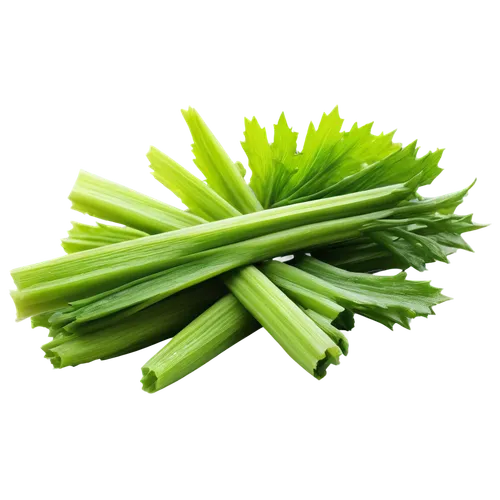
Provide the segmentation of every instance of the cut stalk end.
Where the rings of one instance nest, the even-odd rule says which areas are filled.
[[[143,366],[142,371],[143,377],[141,378],[142,388],[145,392],[154,393],[158,390],[156,386],[157,377],[154,371],[148,368],[144,367]]]

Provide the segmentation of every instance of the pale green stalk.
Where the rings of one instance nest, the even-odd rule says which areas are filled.
[[[152,172],[155,178],[172,192],[189,208],[191,212],[196,213],[208,221],[214,221],[242,215],[239,211],[218,194],[210,187],[156,148],[151,147],[147,156],[151,163]]]
[[[172,337],[181,330],[213,303],[224,293],[222,284],[207,282],[200,286],[192,288],[160,302],[122,321],[110,326],[102,328],[98,331],[84,335],[59,336],[55,339],[42,347],[47,357],[56,368],[78,365],[100,359],[107,359],[136,351]]]
[[[68,232],[69,239],[73,238],[77,239],[84,238],[88,241],[94,239],[101,240],[105,239],[107,244],[117,243],[118,242],[135,239],[141,237],[148,236],[148,233],[126,226],[119,226],[109,225],[98,222],[96,226],[93,226],[76,222],[72,222],[72,227]]]
[[[229,157],[196,110],[190,108],[182,111],[184,117],[188,125],[193,138],[193,152],[195,156],[195,164],[206,177],[208,183],[216,192],[241,213],[246,214],[262,210],[262,206],[255,195],[242,176],[239,168]]]
[[[274,333],[273,337],[293,359],[312,375],[319,379],[326,375],[326,369],[329,364],[339,364],[339,357],[342,353],[338,346],[298,307],[265,276],[253,267],[248,267],[242,270],[235,271],[233,275],[225,280],[234,295],[261,324],[267,324]],[[274,310],[282,308],[288,303],[286,314],[276,315]],[[262,302],[265,298],[269,307],[262,307]],[[307,336],[299,333],[304,331],[308,332]]]
[[[71,253],[78,252],[107,245],[135,239],[141,237],[148,236],[148,233],[128,227],[121,227],[106,225],[99,223],[95,226],[72,222],[72,229],[68,231],[68,237],[63,239],[61,243],[66,253]]]
[[[142,369],[143,377],[141,381],[146,392],[153,393],[175,382],[195,370],[247,336],[260,328],[259,324],[238,300],[232,294],[228,294],[195,319],[144,365]]]
[[[306,309],[311,309],[327,317],[332,321],[338,317],[345,309],[329,297],[303,285],[301,278],[302,276],[289,272],[290,265],[284,264],[274,261],[269,261],[258,267],[266,275],[268,279],[278,287],[298,304]],[[275,262],[278,266],[274,266]]]
[[[82,170],[79,174],[76,182],[69,196],[73,209],[93,216],[125,225],[151,234],[155,234],[201,224],[205,221],[199,217],[153,199],[140,193]]]

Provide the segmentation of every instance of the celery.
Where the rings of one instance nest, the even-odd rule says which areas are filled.
[[[347,309],[382,323],[392,329],[393,325],[397,323],[404,327],[409,328],[409,319],[419,316],[426,317],[434,313],[431,307],[450,299],[441,294],[441,289],[432,287],[429,282],[406,280],[406,273],[402,272],[394,276],[379,276],[342,270],[311,257],[303,256],[294,263],[297,268],[287,267],[288,274],[297,273],[302,279],[307,282],[307,286],[331,298]],[[284,265],[276,262],[275,265]]]
[[[117,274],[118,266],[123,265],[124,261],[132,260],[133,264],[126,261],[123,274],[128,274],[137,268],[144,267],[143,275],[161,269],[165,263],[177,260],[181,261],[184,256],[212,248],[303,225],[366,213],[394,204],[408,195],[408,189],[402,185],[396,185],[354,194],[273,209],[249,214],[234,218],[182,229],[168,233],[160,234],[63,257],[13,270],[12,275],[17,286],[21,289],[48,281],[52,281],[111,267],[106,274],[112,276]]]
[[[305,312],[340,348],[345,356],[349,355],[348,354],[349,345],[347,337],[338,329],[333,325],[329,317],[327,317],[315,311],[316,310],[306,309]]]
[[[342,121],[336,108],[328,115],[324,114],[317,129],[310,123],[301,154],[295,154],[296,138],[289,128],[283,115],[275,128],[275,142],[270,145],[267,141],[265,130],[260,128],[256,120],[246,121],[245,140],[243,147],[247,154],[252,173],[250,184],[263,198],[266,207],[290,204],[300,202],[305,196],[322,197],[317,194],[327,186],[334,185],[340,180],[384,158],[391,153],[400,149],[400,145],[392,143],[393,133],[376,136],[371,134],[371,124],[359,127],[355,123],[349,132],[341,132]]]
[[[190,273],[184,277],[178,276],[175,283],[176,291],[239,266],[317,246],[360,236],[364,228],[377,229],[376,222],[387,217],[405,216],[424,213],[459,203],[467,192],[466,190],[433,199],[408,203],[400,207],[358,216],[302,226],[197,253],[177,260],[178,265],[182,261]],[[73,291],[75,282],[83,284],[88,293],[90,278],[103,279],[102,275],[106,276],[107,289],[111,289],[108,269],[103,269],[101,273],[99,271],[56,281],[12,292],[20,318],[57,308],[65,304]],[[130,274],[126,293],[127,297],[133,297],[132,302],[128,301],[127,306],[156,297],[164,298],[164,293],[170,289],[169,281],[160,273],[155,276],[138,279],[139,288],[134,290]],[[129,251],[129,261],[133,254],[132,249],[141,243],[168,237],[168,234],[143,238],[70,255],[53,261],[60,265],[64,260],[92,254],[95,263],[95,254],[103,257],[104,250],[112,259],[121,250],[125,249]],[[39,278],[39,267],[35,266],[20,271],[24,278]],[[143,280],[154,280],[155,287],[148,291],[147,287],[142,286]],[[150,252],[146,257],[154,264],[153,254],[158,259],[166,257],[160,252],[154,254]],[[201,226],[201,229],[230,221],[226,220]],[[170,233],[170,236],[196,229],[189,228]],[[163,247],[164,254],[174,250],[172,244],[167,248]],[[252,214],[233,219],[235,221],[250,217],[258,214]],[[128,260],[123,267],[129,270],[131,265]],[[51,268],[50,262],[40,267]],[[114,299],[107,296],[106,304]],[[109,249],[115,249],[115,254],[110,254]],[[203,269],[209,263],[205,276]],[[275,210],[267,210],[263,215]],[[86,264],[90,259],[82,259]],[[196,264],[197,260],[200,265],[198,269]],[[70,266],[74,270],[79,268]],[[391,222],[398,223],[397,219]],[[137,289],[139,293],[134,295]]]
[[[337,304],[291,280],[287,279],[283,276],[281,276],[278,269],[273,278],[268,272],[267,276],[275,280],[281,278],[280,286],[289,297],[298,297],[297,301],[305,308],[309,305],[316,310],[323,310],[324,314],[332,319],[338,316],[344,309]],[[58,324],[65,325],[70,321],[76,317],[66,309],[54,315],[51,313],[33,317],[32,322],[36,322],[43,326],[49,327]],[[107,229],[100,224],[98,227],[92,227],[93,231],[89,233],[89,244],[99,240],[99,234],[102,230],[105,234]],[[77,301],[74,305],[81,303],[87,305],[93,302],[85,299],[84,301]],[[108,244],[103,237],[100,245]],[[47,320],[52,314],[51,323]],[[85,238],[86,234],[82,232],[82,238]],[[126,237],[126,233],[122,236]]]
[[[316,196],[321,197],[335,196],[398,183],[406,182],[416,175],[420,175],[419,186],[430,184],[442,171],[438,164],[442,156],[443,150],[439,149],[434,152],[430,152],[417,159],[418,150],[416,141],[406,147],[392,154],[349,176],[343,178],[336,183],[320,191]]]
[[[262,206],[249,186],[245,182],[237,165],[234,164],[200,116],[192,107],[187,110],[183,110],[182,113],[188,125],[194,140],[193,151],[195,158],[195,163],[202,173],[206,176],[208,184],[229,203],[241,213],[245,214],[262,210]]]
[[[107,225],[99,223],[95,226],[91,226],[75,222],[72,222],[72,228],[68,233],[68,238],[62,239],[62,246],[67,253],[72,253],[120,242],[134,239],[148,235],[148,233],[127,227],[120,227]]]
[[[216,254],[168,269],[157,274],[132,282],[109,293],[101,294],[95,297],[72,303],[73,313],[65,313],[64,320],[74,320],[76,324],[94,321],[120,311],[124,310],[126,317],[180,291],[239,266],[242,262],[241,257],[236,254],[222,255],[221,251]]]
[[[92,333],[59,337],[42,347],[47,357],[56,368],[60,368],[118,356],[144,348],[171,337],[183,328],[219,298],[223,292],[223,287],[216,283],[208,282],[202,285],[176,295],[160,302],[127,319]]]
[[[69,196],[73,209],[96,217],[123,224],[151,234],[161,233],[199,224],[205,222],[201,218],[160,202],[135,191],[84,171],[80,171],[76,182]]]
[[[314,224],[304,227],[296,228],[209,250],[192,256],[190,261],[153,275],[133,281],[97,296],[75,303],[75,318],[77,322],[91,321],[136,305],[140,309],[192,285],[244,265],[287,254],[313,246],[320,245],[358,236],[365,225],[377,220],[381,216],[391,214],[387,211],[349,218]],[[40,290],[44,291],[48,288],[52,297],[55,292],[47,286],[44,288],[27,289],[12,293],[21,315],[31,307],[36,307],[40,296]]]
[[[330,168],[336,145],[341,141],[346,120],[342,115],[341,106],[334,106],[330,110],[324,111],[320,114],[318,121],[309,121],[306,126],[300,147],[300,155],[297,155],[294,159],[297,166],[297,173],[289,179],[281,195],[282,200],[291,194],[299,191],[310,184],[312,175],[315,179],[326,167]]]
[[[201,181],[166,155],[162,153],[157,149],[152,147],[147,156],[150,161],[154,177],[179,197],[184,204],[194,213],[196,213],[208,221],[218,220],[241,215],[241,213],[223,198],[220,196],[205,183]]]
[[[104,291],[173,266],[204,257],[204,252],[213,249],[220,251],[223,246],[249,240],[248,248],[252,248],[252,239],[262,235],[270,235],[269,239],[260,244],[250,256],[242,256],[243,263],[255,262],[254,254],[259,256],[263,253],[269,258],[280,254],[282,250],[277,247],[275,251],[269,246],[263,251],[265,246],[277,243],[275,236],[280,231],[287,236],[285,248],[296,250],[303,248],[298,240],[308,231],[307,225],[303,230],[289,233],[283,230],[323,221],[335,219],[368,212],[385,207],[408,195],[407,187],[399,185],[380,189],[254,213],[166,233],[137,239],[73,254],[49,261],[13,270],[12,276],[19,290],[11,293],[18,307],[19,318],[25,317],[59,307],[70,301]],[[414,205],[408,204],[404,209],[411,214]],[[370,221],[386,214],[382,213],[371,217]],[[361,219],[357,227],[362,226],[367,220]],[[295,235],[296,243],[288,243]],[[339,241],[338,234],[330,241]]]
[[[347,339],[337,328],[351,329],[356,312],[391,328],[396,323],[408,328],[411,317],[433,315],[433,306],[448,299],[427,282],[408,282],[404,273],[393,276],[377,276],[344,270],[331,265],[371,272],[392,267],[424,269],[427,262],[447,261],[447,256],[459,248],[470,250],[460,233],[481,227],[467,217],[452,215],[468,190],[432,199],[424,199],[415,194],[418,187],[432,182],[441,171],[438,165],[442,150],[417,158],[416,142],[404,148],[392,142],[392,134],[372,135],[370,124],[344,131],[337,109],[322,118],[317,130],[311,123],[301,152],[297,153],[297,137],[282,115],[276,127],[272,145],[256,119],[246,120],[244,148],[253,174],[249,185],[244,181],[245,167],[232,161],[196,111],[191,108],[183,113],[193,136],[195,163],[208,180],[204,183],[153,147],[148,154],[155,178],[176,194],[189,209],[188,213],[82,171],[70,196],[74,209],[121,224],[126,227],[75,224],[62,244],[69,256],[12,271],[18,289],[12,293],[20,319],[35,314],[31,325],[48,327],[52,339],[43,349],[57,368],[128,353],[179,332],[176,338],[143,367],[143,389],[152,393],[185,376],[258,328],[260,322],[302,368],[319,378],[348,351]],[[286,264],[266,259],[298,252],[309,252]],[[233,292],[216,302],[190,324],[186,324],[220,296],[224,283]]]
[[[337,179],[336,182],[326,182],[327,187],[321,188],[317,183],[315,189],[308,188],[305,195],[303,189],[296,192],[293,197],[293,202],[296,203],[345,194],[400,183],[404,183],[419,175],[418,186],[429,185],[443,170],[437,166],[444,150],[438,150],[434,152],[430,152],[421,158],[417,158],[418,149],[415,141],[403,149],[394,152],[362,169],[355,168],[353,173]],[[275,205],[278,206],[289,203],[289,199]],[[340,165],[333,165],[333,170]],[[346,160],[340,157],[341,163]]]
[[[234,165],[230,161],[211,163],[208,158],[220,156],[224,151],[205,125],[203,129],[193,133],[194,145],[198,163],[204,158],[203,171],[214,186],[215,192],[158,150],[151,150],[148,157],[156,177],[174,192],[179,194],[184,203],[191,209],[217,219],[239,215],[237,210],[223,205],[223,196],[232,191],[234,185],[243,186],[239,200],[246,199],[246,209],[253,206],[257,211],[260,207],[240,174],[234,179]],[[252,304],[251,313],[297,362],[303,366],[307,366],[308,361],[304,360],[302,352],[296,350],[291,342],[295,337],[290,337],[289,332],[282,330],[288,328],[291,316],[296,318],[296,338],[301,339],[303,345],[310,343],[314,346],[321,337],[323,341],[323,350],[315,359],[313,373],[318,364],[324,364],[322,360],[326,353],[335,347],[330,338],[303,314],[301,310],[275,287],[257,268],[251,266],[240,270],[225,282],[229,289],[238,296],[237,290],[240,285],[246,286],[248,293],[243,304]],[[310,293],[306,300],[315,299],[315,306],[322,305],[322,310],[333,311],[335,318],[342,309],[321,298],[312,298]],[[186,117],[189,123],[193,120],[201,120],[194,110],[190,110]],[[211,266],[207,263],[201,271],[205,272]],[[182,276],[187,273],[182,269]],[[331,305],[328,310],[326,304]]]
[[[313,252],[313,255],[335,266],[348,270],[362,272],[371,272],[394,268],[405,269],[409,267],[414,267],[419,270],[424,270],[427,263],[435,262],[441,256],[447,256],[453,253],[458,249],[473,251],[462,237],[462,233],[479,229],[486,226],[472,222],[472,216],[447,215],[449,216],[434,216],[425,223],[418,221],[413,224],[404,226],[405,231],[409,231],[439,246],[439,253],[435,255],[426,251],[424,247],[417,241],[403,237],[398,237],[389,231],[383,230],[370,233],[363,237],[350,242]]]
[[[159,390],[171,384],[195,370],[261,327],[233,295],[228,294],[195,319],[144,365],[142,369],[143,377],[141,381],[144,390],[151,393]]]
[[[260,266],[260,270],[278,287],[298,304],[306,309],[311,309],[327,317],[332,321],[338,317],[345,309],[331,298],[303,285],[302,275],[295,273],[292,266],[275,261],[269,261]]]
[[[269,279],[252,267],[248,267],[234,273],[226,282],[234,295],[260,323],[270,325],[270,331],[275,339],[291,357],[307,371],[319,379],[326,375],[326,369],[329,364],[338,364],[341,351],[335,343],[281,291],[275,287]],[[278,309],[283,308],[284,303],[286,307],[286,314],[275,314]],[[262,302],[265,298],[267,307],[262,307]]]
[[[168,177],[170,180],[174,180],[173,185],[176,186],[176,181],[180,180],[184,188],[190,194],[198,192],[191,187],[199,182],[190,174],[185,175],[187,171],[183,170],[183,174],[179,176],[178,171],[183,169],[182,168],[177,162],[165,160],[168,156],[150,151],[148,155],[148,160],[157,168],[159,163],[161,168],[152,169],[153,177],[157,179],[162,176],[158,174],[158,170],[161,174],[165,174],[165,170],[167,167],[169,173]],[[78,325],[79,318],[76,321],[65,327],[71,331],[85,331],[85,325]],[[90,322],[91,325],[97,323],[101,324],[97,317],[92,317],[93,321]],[[186,275],[186,271],[182,265],[179,273],[185,276]],[[199,184],[198,190],[203,190],[204,186],[205,185]],[[170,275],[168,281],[170,285],[173,282]],[[150,282],[147,287],[150,292],[152,289]],[[227,214],[221,214],[227,216],[235,215],[230,212]],[[207,204],[209,209],[213,208],[213,204]],[[206,274],[207,267],[203,267],[202,269]],[[339,306],[336,306],[336,311],[338,315]],[[175,186],[174,191],[179,192],[179,191]],[[117,320],[121,321],[122,317],[118,317]],[[191,207],[194,205],[189,201],[188,201]],[[220,217],[222,215],[216,213],[215,215]],[[79,311],[81,317],[83,311]],[[312,324],[308,326],[314,328]],[[202,194],[206,197],[206,193]],[[127,293],[124,289],[123,293]],[[137,308],[133,311],[136,312]]]
[[[283,113],[274,129],[274,144],[268,144],[266,129],[260,127],[255,117],[251,120],[245,119],[245,141],[241,144],[247,156],[252,175],[250,185],[265,209],[269,208],[274,202],[276,196],[294,173],[293,167],[288,169],[289,160],[295,156],[297,147],[297,133],[292,132],[287,123]]]

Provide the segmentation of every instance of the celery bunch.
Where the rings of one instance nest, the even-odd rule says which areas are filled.
[[[175,382],[263,326],[298,364],[317,378],[323,377],[329,364],[337,364],[348,351],[348,341],[343,331],[352,329],[356,313],[392,328],[396,323],[408,329],[410,318],[432,315],[434,306],[448,299],[427,282],[407,280],[404,272],[391,277],[372,274],[380,270],[414,268],[422,272],[428,262],[443,261],[457,249],[471,250],[460,234],[482,227],[467,217],[453,214],[469,189],[427,200],[417,194],[418,187],[431,183],[440,173],[441,150],[419,157],[415,142],[404,148],[393,142],[393,134],[372,135],[371,124],[344,131],[337,109],[322,118],[317,130],[311,123],[301,152],[297,152],[297,137],[282,114],[276,126],[272,144],[256,119],[246,120],[243,146],[253,176],[247,185],[243,165],[232,161],[195,109],[182,112],[192,134],[195,163],[207,180],[202,181],[154,147],[148,154],[154,177],[180,198],[187,208],[186,212],[86,172],[81,172],[70,195],[73,209],[122,226],[74,224],[62,244],[68,256],[11,271],[17,289],[12,294],[20,319],[32,316],[32,325],[48,328],[51,341],[43,346],[46,357],[58,368],[122,355],[174,336],[143,368],[143,389],[151,393]],[[292,254],[296,257],[284,263],[271,259]]]

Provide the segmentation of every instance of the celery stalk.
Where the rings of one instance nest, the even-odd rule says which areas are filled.
[[[176,195],[189,208],[191,212],[196,213],[208,221],[218,220],[241,215],[241,213],[205,183],[200,180],[169,157],[157,149],[152,147],[148,153],[147,156],[150,161],[154,177]]]
[[[85,335],[76,334],[55,339],[42,347],[47,357],[56,368],[78,365],[100,359],[107,359],[135,351],[172,337],[218,299],[223,293],[223,286],[215,282],[208,282],[200,286],[178,294],[160,302],[116,324]]]
[[[339,357],[342,353],[338,346],[297,306],[266,277],[252,266],[237,271],[225,281],[235,296],[260,323],[270,325],[269,332],[290,356],[308,372],[319,379],[326,375],[326,369],[329,364],[339,364]],[[286,314],[276,314],[276,310],[282,309],[284,303],[286,307]],[[265,298],[268,307],[262,307],[262,302]]]
[[[140,193],[82,170],[79,174],[76,182],[69,196],[73,209],[96,217],[126,225],[151,234],[155,234],[201,224],[204,220],[196,216],[153,199]]]
[[[146,392],[153,393],[173,383],[187,375],[261,327],[258,323],[233,295],[228,294],[195,319],[144,365],[142,369],[143,377],[141,381]]]
[[[262,206],[255,195],[242,176],[239,168],[229,157],[196,110],[190,108],[182,112],[191,132],[193,139],[193,152],[195,156],[195,163],[202,173],[206,176],[208,184],[221,196],[236,209],[245,214],[263,210]]]
[[[300,275],[294,274],[291,266],[274,261],[268,261],[259,267],[262,272],[266,275],[268,279],[281,289],[285,294],[305,309],[311,309],[327,317],[332,321],[338,317],[345,309],[331,298],[303,285]],[[275,263],[279,266],[274,266]]]
[[[72,253],[120,242],[135,239],[141,237],[148,236],[148,233],[128,227],[120,227],[107,225],[99,223],[95,226],[91,226],[84,224],[73,222],[72,228],[68,233],[68,237],[62,240],[62,246],[67,253]]]

